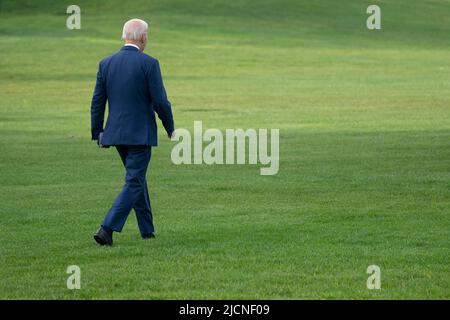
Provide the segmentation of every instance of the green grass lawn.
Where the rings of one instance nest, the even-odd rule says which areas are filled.
[[[81,8],[81,30],[66,30],[66,9],[70,2],[0,0],[0,298],[91,299],[119,298],[156,299],[340,299],[450,298],[450,17],[450,0],[373,1],[382,9],[382,30],[369,32],[366,27],[366,7],[373,2],[324,0],[206,1],[134,1],[133,6],[123,1],[75,1]],[[173,165],[169,156],[174,143],[165,138],[160,125],[160,144],[153,152],[148,177],[157,234],[156,240],[141,241],[133,213],[112,248],[98,247],[91,238],[123,184],[124,170],[115,149],[100,150],[90,139],[90,102],[99,60],[121,48],[121,29],[124,21],[137,16],[150,22],[148,53],[160,60],[166,88],[173,106],[176,126],[192,130],[194,120],[202,120],[204,128],[280,128],[280,170],[276,176],[259,176],[259,165]],[[81,290],[66,289],[66,267],[73,264],[81,266]],[[380,266],[382,290],[368,290],[366,268],[373,264]]]

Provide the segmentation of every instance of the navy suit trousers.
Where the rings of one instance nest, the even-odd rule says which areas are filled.
[[[135,210],[137,220],[141,235],[148,235],[154,232],[153,220],[151,207],[146,180],[146,174],[151,156],[151,146],[128,146],[120,145],[116,147],[125,167],[126,171],[125,183],[122,190],[116,198],[111,208],[108,212],[102,224],[102,225],[111,229],[120,233],[132,208]]]

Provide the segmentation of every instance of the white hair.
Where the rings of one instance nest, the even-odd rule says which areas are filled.
[[[129,20],[124,24],[123,28],[122,39],[125,40],[132,40],[136,41],[141,39],[143,35],[147,33],[148,28],[148,24],[144,21],[140,19],[133,19]]]

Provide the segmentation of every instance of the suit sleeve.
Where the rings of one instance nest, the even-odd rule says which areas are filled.
[[[107,98],[106,88],[103,80],[102,73],[102,68],[100,63],[97,75],[96,83],[92,99],[91,106],[91,128],[92,140],[98,140],[100,132],[103,132],[103,127],[105,110]]]
[[[168,101],[165,89],[163,83],[159,62],[155,60],[150,69],[148,76],[148,85],[152,102],[153,108],[162,122],[163,125],[166,131],[169,136],[173,133],[174,129],[174,124],[172,111],[170,102]]]

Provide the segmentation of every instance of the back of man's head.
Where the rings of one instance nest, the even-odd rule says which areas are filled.
[[[140,19],[136,18],[129,20],[125,23],[123,27],[122,38],[126,43],[131,43],[139,46],[142,51],[143,51],[147,42],[147,37],[148,25],[145,21]]]

